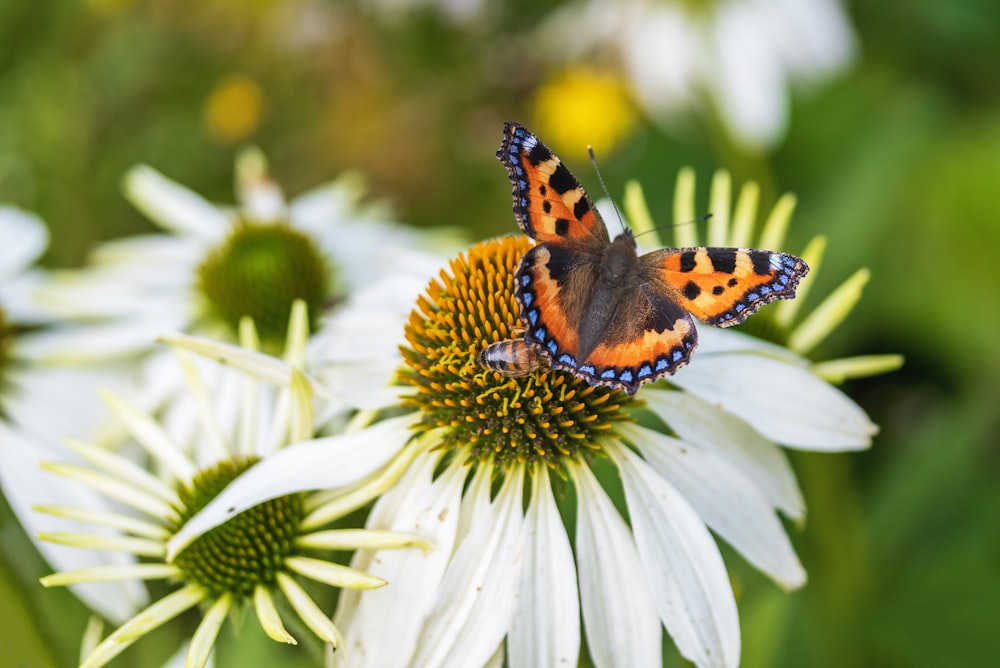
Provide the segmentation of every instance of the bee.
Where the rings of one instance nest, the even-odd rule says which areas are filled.
[[[548,358],[533,345],[528,343],[522,338],[499,341],[489,345],[482,349],[477,358],[483,367],[496,371],[507,377],[515,378],[527,376],[535,372],[550,367]]]

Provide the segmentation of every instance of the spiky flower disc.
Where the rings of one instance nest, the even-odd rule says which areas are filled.
[[[429,429],[444,426],[443,447],[471,446],[471,458],[482,462],[493,460],[507,467],[513,463],[542,461],[557,469],[566,458],[574,458],[582,451],[597,448],[597,436],[610,430],[613,421],[629,418],[625,408],[634,401],[621,391],[592,386],[562,371],[544,370],[523,378],[509,378],[480,366],[476,356],[488,344],[520,336],[519,308],[514,295],[514,276],[521,257],[532,245],[525,237],[507,237],[478,244],[451,262],[449,270],[430,283],[426,295],[420,299],[405,330],[409,347],[402,350],[408,367],[402,379],[419,390],[410,402],[423,412],[422,427]]]
[[[200,289],[212,305],[216,313],[236,331],[240,318],[248,315],[254,321],[264,342],[281,342],[284,337],[291,305],[296,298],[305,301],[311,314],[319,315],[331,296],[331,267],[312,238],[286,224],[261,224],[245,223],[234,227],[226,240],[205,258],[198,270]]]

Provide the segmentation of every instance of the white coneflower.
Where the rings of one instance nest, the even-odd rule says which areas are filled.
[[[365,504],[376,492],[362,482],[379,468],[322,439],[313,440],[313,382],[301,370],[308,330],[304,304],[297,301],[292,318],[285,362],[247,349],[238,352],[267,370],[265,382],[230,369],[226,373],[237,378],[242,400],[237,413],[219,409],[214,399],[221,387],[206,384],[188,352],[178,354],[201,423],[196,452],[189,454],[170,436],[168,428],[121,396],[108,395],[105,399],[118,419],[164,475],[156,476],[120,455],[78,440],[69,446],[87,465],[47,461],[47,471],[90,488],[130,509],[131,514],[65,506],[38,508],[40,512],[118,530],[116,535],[61,532],[44,533],[43,540],[90,550],[116,550],[139,556],[143,561],[130,567],[108,566],[56,573],[41,579],[46,586],[91,582],[163,580],[178,584],[177,588],[131,618],[93,648],[81,665],[91,667],[104,665],[143,635],[197,605],[205,611],[187,653],[187,666],[205,666],[220,628],[236,605],[251,602],[263,630],[275,641],[296,644],[296,639],[286,630],[275,599],[282,596],[312,633],[335,648],[344,646],[339,630],[299,583],[302,577],[339,588],[376,588],[386,584],[383,579],[332,562],[324,555],[335,550],[417,547],[425,550],[431,546],[419,537],[391,532],[323,529],[328,523]],[[167,557],[166,545],[171,536],[233,480],[260,462],[282,459],[282,446],[296,441],[326,462],[314,469],[306,488],[340,488],[313,494],[289,493],[253,506]],[[382,434],[409,433],[405,419],[380,423]],[[244,319],[244,342],[253,343],[257,335]],[[185,335],[173,335],[167,341],[187,341]]]
[[[243,315],[254,319],[264,351],[277,352],[282,344],[293,299],[305,300],[314,326],[346,298],[387,276],[411,274],[426,280],[440,262],[425,250],[436,246],[450,249],[456,246],[447,234],[420,232],[388,221],[384,206],[364,203],[362,177],[350,172],[287,203],[279,186],[268,176],[266,160],[258,150],[242,151],[236,162],[238,207],[218,207],[145,165],[132,168],[124,182],[130,200],[166,232],[102,243],[82,269],[55,272],[35,289],[36,297],[61,324],[34,339],[33,355],[61,365],[100,364],[123,359],[142,361],[135,399],[146,410],[175,410],[170,403],[182,392],[183,379],[155,338],[166,331],[180,331],[235,342],[238,324]]]
[[[417,423],[414,440],[398,435],[396,465],[406,469],[399,481],[377,501],[366,524],[371,529],[416,532],[435,544],[433,554],[358,551],[352,565],[384,576],[391,584],[375,592],[344,592],[335,619],[344,632],[352,665],[477,666],[504,659],[512,666],[575,665],[582,648],[580,619],[594,665],[660,665],[664,625],[682,655],[700,666],[736,666],[740,657],[740,637],[735,600],[712,530],[785,589],[801,586],[806,577],[777,514],[802,518],[803,501],[782,446],[825,451],[866,448],[877,429],[858,406],[816,373],[818,367],[781,345],[727,330],[700,329],[701,344],[689,365],[667,380],[643,388],[634,397],[551,370],[512,379],[478,366],[477,354],[488,344],[517,335],[520,326],[513,277],[530,241],[520,236],[479,244],[458,258],[428,288],[407,323],[402,381],[410,390],[399,405]],[[245,474],[173,538],[174,550],[246,506],[288,491],[290,478],[313,467],[307,452],[288,466],[262,466]],[[709,243],[751,239],[756,212],[755,187],[746,187],[730,216],[729,182],[722,174],[714,182]],[[841,307],[821,306],[788,334],[789,313],[771,307],[753,317],[770,321],[774,340],[835,323],[829,314],[850,306],[839,289],[832,298]],[[783,198],[765,224],[762,246],[780,250],[792,202]],[[694,219],[693,177],[684,171],[677,187],[677,219]],[[639,191],[633,188],[625,200],[634,223],[649,220]],[[691,244],[691,226],[680,226],[679,246]],[[884,358],[874,372],[898,366],[898,358]],[[370,428],[337,439],[342,443],[384,423],[375,420]],[[576,531],[572,538],[563,519],[565,513]],[[215,356],[232,356],[221,346]]]
[[[656,117],[668,117],[699,104],[714,109],[729,132],[740,143],[753,147],[772,145],[783,136],[787,125],[791,84],[811,83],[845,68],[852,59],[856,46],[852,27],[838,0],[711,0],[706,2],[634,0],[613,3],[606,0],[584,0],[565,6],[543,25],[544,48],[558,48],[573,59],[596,47],[613,49],[640,102]]]
[[[114,380],[102,371],[50,368],[31,354],[31,344],[45,316],[32,305],[29,295],[38,278],[30,267],[45,250],[48,240],[46,227],[37,217],[13,207],[0,207],[0,320],[0,484],[6,499],[27,534],[32,538],[40,531],[66,530],[75,526],[71,519],[38,516],[31,511],[32,506],[39,503],[88,504],[101,509],[102,499],[89,490],[67,488],[42,472],[38,462],[62,454],[58,440],[66,435],[83,436],[93,434],[99,423],[100,408],[95,391],[96,386]],[[147,600],[143,589],[133,583],[122,583],[102,590],[91,585],[75,585],[72,590],[91,608],[111,620],[123,621]],[[54,569],[82,561],[73,549],[36,541],[39,552]],[[82,562],[92,566],[112,564],[126,567],[135,560],[122,554],[88,555]]]

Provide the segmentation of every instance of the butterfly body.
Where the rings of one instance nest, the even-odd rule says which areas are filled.
[[[604,223],[583,188],[555,155],[524,127],[508,122],[499,155],[513,183],[514,213],[523,232],[539,242],[523,256],[514,279],[525,330],[525,340],[547,356],[551,366],[571,372],[593,384],[609,385],[633,394],[641,384],[675,372],[689,360],[698,340],[694,319],[721,327],[739,324],[762,305],[775,299],[792,298],[799,279],[809,271],[804,262],[793,255],[755,249],[702,247],[658,250],[639,256],[633,234],[628,229],[611,241]]]

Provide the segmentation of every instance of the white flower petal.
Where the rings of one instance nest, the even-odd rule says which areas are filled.
[[[6,282],[24,271],[41,256],[48,244],[49,236],[48,229],[42,221],[35,215],[10,206],[0,206],[0,238],[3,242],[0,246],[0,282]]]
[[[215,641],[221,628],[227,617],[232,606],[232,595],[225,593],[211,605],[199,624],[191,640],[190,647],[185,662],[185,668],[205,668],[214,647]]]
[[[856,50],[856,38],[840,3],[835,0],[812,0],[805,2],[798,0],[767,0],[771,20],[765,21],[770,42],[782,59],[783,65],[791,74],[801,78],[819,78],[841,69],[850,63]]]
[[[588,467],[576,466],[570,468],[579,498],[577,515],[576,550],[582,612],[587,641],[596,668],[610,666],[658,666],[662,664],[661,641],[661,624],[645,578],[632,533]]]
[[[697,364],[682,369],[671,379],[675,385],[745,420],[765,437],[790,447],[821,451],[836,451],[868,448],[878,429],[860,407],[839,391],[803,368],[758,355],[733,353],[702,357]]]
[[[637,446],[648,464],[680,492],[701,518],[712,530],[738,550],[750,563],[770,576],[786,589],[794,589],[805,584],[806,574],[773,508],[752,479],[742,470],[711,452],[637,425],[623,424],[618,431]]]
[[[84,271],[68,271],[65,276],[87,281],[105,279],[128,271],[135,281],[143,285],[193,285],[197,277],[193,270],[203,261],[208,245],[193,239],[159,234],[148,234],[103,241],[88,257],[88,269]]]
[[[806,366],[807,362],[785,348],[776,344],[750,336],[734,329],[725,329],[701,324],[697,324],[698,344],[694,358],[688,367],[683,367],[678,373],[696,364],[705,357],[728,352],[753,352],[783,360],[802,366]]]
[[[494,653],[506,634],[510,625],[521,576],[522,491],[524,480],[523,466],[508,473],[495,501],[473,499],[476,523],[462,541],[442,580],[435,603],[428,616],[420,635],[415,653],[414,665],[435,665],[474,666],[484,665]]]
[[[441,455],[432,453],[417,459],[398,484],[376,502],[368,521],[368,528],[414,533],[431,541],[436,548],[427,554],[415,549],[378,551],[357,551],[351,566],[386,579],[389,584],[382,589],[364,592],[343,591],[334,621],[343,628],[346,641],[346,653],[350,658],[349,666],[397,666],[410,665],[423,622],[433,604],[435,595],[451,558],[457,530],[463,486],[469,471],[459,463],[453,464],[432,481],[432,477]]]
[[[143,353],[149,349],[160,335],[178,327],[175,320],[161,319],[157,317],[151,321],[145,319],[121,320],[104,324],[66,325],[54,330],[44,331],[21,337],[18,341],[18,351],[24,357],[55,364],[69,364],[107,362]]]
[[[738,140],[752,147],[771,145],[784,134],[787,122],[788,106],[786,83],[780,60],[767,39],[765,21],[749,4],[728,2],[718,5],[715,20],[711,27],[709,38],[714,60],[709,60],[704,79],[713,95],[725,122]]]
[[[125,176],[125,189],[127,198],[147,216],[166,230],[182,236],[192,236],[211,243],[222,239],[232,226],[230,217],[194,192],[167,178],[150,166],[136,165]]]
[[[86,530],[114,536],[113,532],[91,527],[61,517],[32,511],[35,506],[54,505],[108,510],[109,506],[102,497],[82,485],[67,484],[64,480],[40,470],[42,460],[59,459],[60,455],[39,441],[0,422],[0,478],[5,496],[26,533],[55,571],[100,567],[105,565],[126,566],[136,563],[130,555],[117,552],[103,553],[73,548],[35,539],[39,533],[53,533]],[[88,607],[110,620],[120,624],[149,602],[146,591],[137,581],[74,585],[70,588]]]
[[[6,380],[19,390],[3,397],[4,410],[13,417],[12,421],[48,443],[58,443],[62,438],[73,437],[89,440],[95,438],[108,419],[108,410],[99,397],[97,388],[105,388],[120,391],[125,389],[128,370],[124,365],[110,365],[109,368],[92,368],[74,369],[32,366],[23,370],[12,369]],[[59,410],[52,410],[52,406],[60,406]]]
[[[609,443],[607,450],[618,466],[632,523],[632,529],[645,576],[646,585],[651,591],[661,618],[682,655],[700,667],[738,665],[740,652],[740,631],[735,600],[724,563],[714,541],[698,515],[676,490],[631,451],[618,443]]]
[[[249,508],[270,499],[296,492],[341,486],[357,482],[386,464],[403,446],[412,435],[410,428],[420,417],[413,414],[383,421],[363,431],[293,444],[283,449],[249,469],[227,486],[223,492],[184,525],[168,544],[168,561],[172,560],[180,550],[200,535]]]
[[[771,505],[779,509],[791,518],[801,519],[805,512],[805,505],[793,471],[783,450],[756,432],[748,423],[697,397],[683,392],[649,389],[643,396],[649,408],[654,412],[683,440],[709,450],[726,460],[749,477]]]
[[[573,666],[578,663],[580,650],[579,599],[575,562],[566,531],[556,505],[546,469],[538,466],[532,476],[532,497],[527,510],[521,550],[525,560],[520,591],[508,639],[509,665],[517,667],[546,666]]]
[[[669,112],[685,106],[691,103],[697,79],[699,52],[696,32],[678,7],[670,5],[658,4],[643,12],[632,12],[626,31],[630,39],[622,41],[621,46],[625,67],[638,95],[648,107],[658,112]]]

